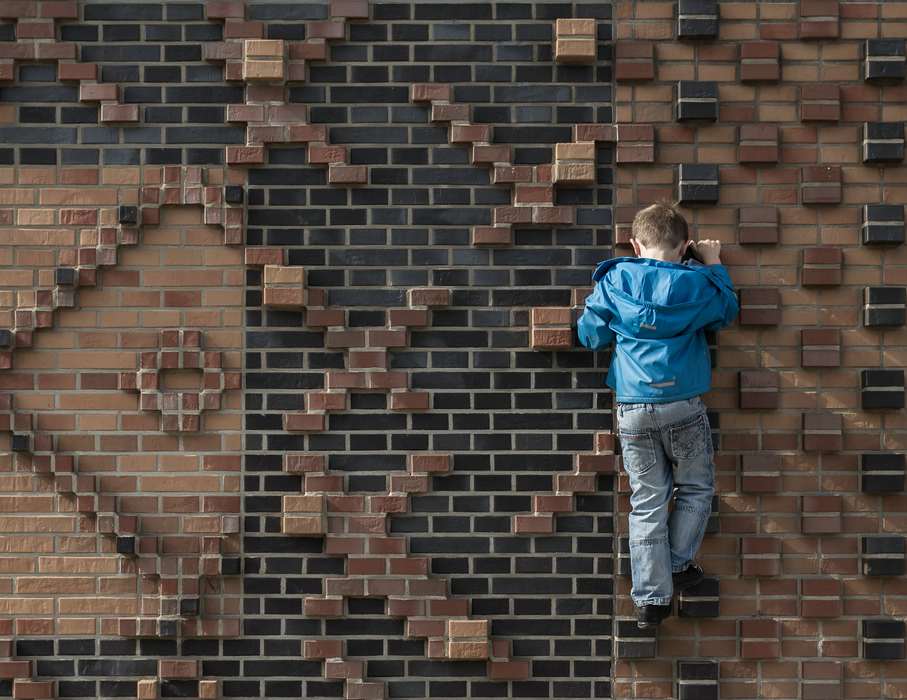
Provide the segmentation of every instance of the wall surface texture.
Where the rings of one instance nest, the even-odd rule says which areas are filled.
[[[907,696],[904,476],[907,254],[904,243],[907,1],[716,2],[712,1],[512,2],[0,0],[0,697],[31,698],[772,698],[790,700]],[[578,346],[574,328],[598,261],[627,253],[628,226],[637,208],[660,199],[679,200],[697,238],[718,238],[742,305],[737,323],[710,338],[714,371],[708,403],[719,488],[700,558],[708,579],[683,595],[657,635],[637,630],[629,592],[626,528],[628,490],[604,380],[610,357]]]

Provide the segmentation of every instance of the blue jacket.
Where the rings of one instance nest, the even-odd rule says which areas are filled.
[[[697,396],[709,390],[711,383],[711,362],[704,331],[715,331],[730,324],[739,312],[739,306],[732,282],[724,265],[704,265],[692,259],[682,264],[648,258],[618,257],[600,262],[593,273],[594,290],[585,300],[585,309],[578,321],[578,337],[583,345],[593,350],[603,349],[617,338],[606,382],[614,391],[618,402],[669,402]]]

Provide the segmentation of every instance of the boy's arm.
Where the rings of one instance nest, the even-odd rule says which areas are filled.
[[[696,266],[697,270],[708,276],[714,283],[719,291],[710,301],[703,310],[699,317],[699,324],[705,331],[716,331],[731,324],[739,312],[739,302],[732,282],[725,266],[719,262],[707,265]]]
[[[612,317],[603,295],[601,284],[596,284],[592,293],[585,299],[585,308],[577,323],[577,331],[580,342],[586,347],[593,350],[599,350],[610,344],[614,338],[614,333],[609,326],[609,322]]]

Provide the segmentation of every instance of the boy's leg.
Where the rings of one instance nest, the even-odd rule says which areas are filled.
[[[693,560],[702,542],[711,510],[711,505],[714,492],[714,452],[708,420],[704,406],[700,413],[679,425],[667,428],[668,448],[675,463],[674,471],[675,503],[669,521],[671,568],[674,573],[685,570]]]
[[[672,599],[671,558],[668,530],[668,503],[672,489],[670,465],[663,451],[657,428],[642,430],[639,422],[645,420],[644,416],[631,416],[634,412],[624,414],[619,433],[621,442],[624,468],[627,473],[632,493],[630,499],[632,510],[628,517],[630,554],[632,581],[631,597],[636,605],[669,605]]]

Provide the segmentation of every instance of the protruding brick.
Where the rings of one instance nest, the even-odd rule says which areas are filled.
[[[228,1],[220,0],[209,0],[205,3],[206,15],[208,19],[244,19],[245,15],[245,2],[242,0],[232,0]]]
[[[451,465],[451,455],[444,453],[412,453],[407,456],[409,471],[414,474],[423,473],[445,473],[450,471]]]
[[[905,658],[905,624],[904,620],[884,619],[863,619],[862,624],[862,658],[870,660],[899,660]]]
[[[159,659],[159,676],[166,679],[173,678],[194,679],[198,677],[199,673],[199,663],[197,660],[177,659]]]
[[[738,211],[738,243],[743,244],[769,244],[778,242],[778,209],[773,207],[741,207]]]
[[[905,382],[903,369],[863,369],[861,373],[861,408],[866,409],[875,409],[896,410],[905,408]]]
[[[13,700],[43,700],[53,698],[55,694],[55,685],[54,681],[35,681],[24,679],[16,679],[13,681],[12,694]]]
[[[369,19],[369,4],[368,0],[331,0],[329,5],[330,11],[330,17],[334,18],[357,19]]]
[[[676,35],[678,39],[708,39],[718,37],[719,27],[719,13],[717,0],[678,0],[678,11]]]
[[[265,154],[263,146],[228,146],[226,149],[226,159],[228,164],[239,165],[237,166],[260,164],[265,162]]]
[[[779,400],[779,379],[777,373],[771,370],[745,370],[739,372],[739,404],[742,409],[777,409]]]
[[[158,691],[158,679],[141,679],[137,681],[137,700],[158,700],[159,696]]]
[[[777,82],[780,78],[780,47],[777,41],[754,41],[740,44],[740,81],[745,82]]]
[[[98,79],[98,65],[91,63],[79,63],[75,62],[71,63],[63,62],[58,63],[58,79],[61,81],[93,81]],[[114,95],[113,99],[117,99]]]
[[[450,289],[444,288],[430,288],[412,288],[407,291],[407,298],[409,307],[430,306],[446,306],[450,304],[451,298],[451,293]]]
[[[903,326],[907,317],[907,287],[865,287],[863,297],[863,325],[867,327],[886,326]]]
[[[702,81],[682,80],[677,82],[676,95],[676,120],[682,122],[698,120],[715,122],[718,117],[718,83],[713,81]]]
[[[289,413],[283,416],[284,430],[297,432],[324,431],[326,424],[326,419],[324,414]]]
[[[905,39],[866,39],[863,44],[863,76],[865,81],[882,83],[900,81],[904,79],[907,74],[907,65],[905,55]]]
[[[364,165],[343,165],[333,163],[329,165],[328,180],[330,184],[368,184],[368,167]]]
[[[677,681],[678,693],[677,697],[691,700],[695,698],[718,698],[718,688],[719,666],[717,661],[709,660],[677,660]]]
[[[217,700],[221,697],[220,684],[220,679],[203,679],[198,681],[198,696],[199,700]]]
[[[777,288],[764,287],[766,288],[740,288],[739,293],[739,313],[738,322],[742,325],[778,325],[781,321],[781,302],[780,293]]]
[[[448,102],[452,99],[452,87],[447,84],[425,83],[415,83],[410,86],[410,101],[415,102],[428,102],[436,100]]]
[[[139,121],[139,105],[135,104],[115,104],[101,103],[100,121],[104,123],[127,123]]]
[[[887,204],[868,204],[863,206],[862,243],[866,245],[875,245],[900,244],[905,242],[905,223],[904,206],[900,204],[893,205]]]
[[[623,659],[640,659],[653,658],[657,655],[656,628],[639,629],[635,619],[618,619],[616,635],[617,649],[617,657]]]
[[[243,79],[247,81],[276,82],[281,82],[285,80],[287,76],[285,64],[283,60],[245,60],[243,63]]]
[[[862,493],[896,493],[904,490],[905,484],[905,453],[881,452],[879,453],[865,453],[860,456],[861,488]]]
[[[706,164],[680,164],[678,178],[678,193],[680,202],[684,204],[695,204],[716,203],[719,198],[719,170],[718,165]]]
[[[513,234],[511,226],[476,226],[472,228],[471,244],[475,246],[507,246],[512,245],[513,239]]]
[[[596,59],[596,23],[594,19],[574,19],[558,18],[555,24],[555,59],[557,63],[565,63],[588,64],[594,63]]]
[[[538,350],[544,349],[551,350],[565,350],[574,347],[573,336],[573,330],[570,328],[533,328],[531,332],[531,339],[530,348]]]
[[[905,135],[903,122],[866,122],[863,126],[863,147],[862,151],[864,163],[885,162],[899,162],[904,160],[905,152]]]
[[[840,32],[839,25],[839,9],[838,0],[800,0],[799,36],[801,40],[818,39],[830,39],[837,38]]]

